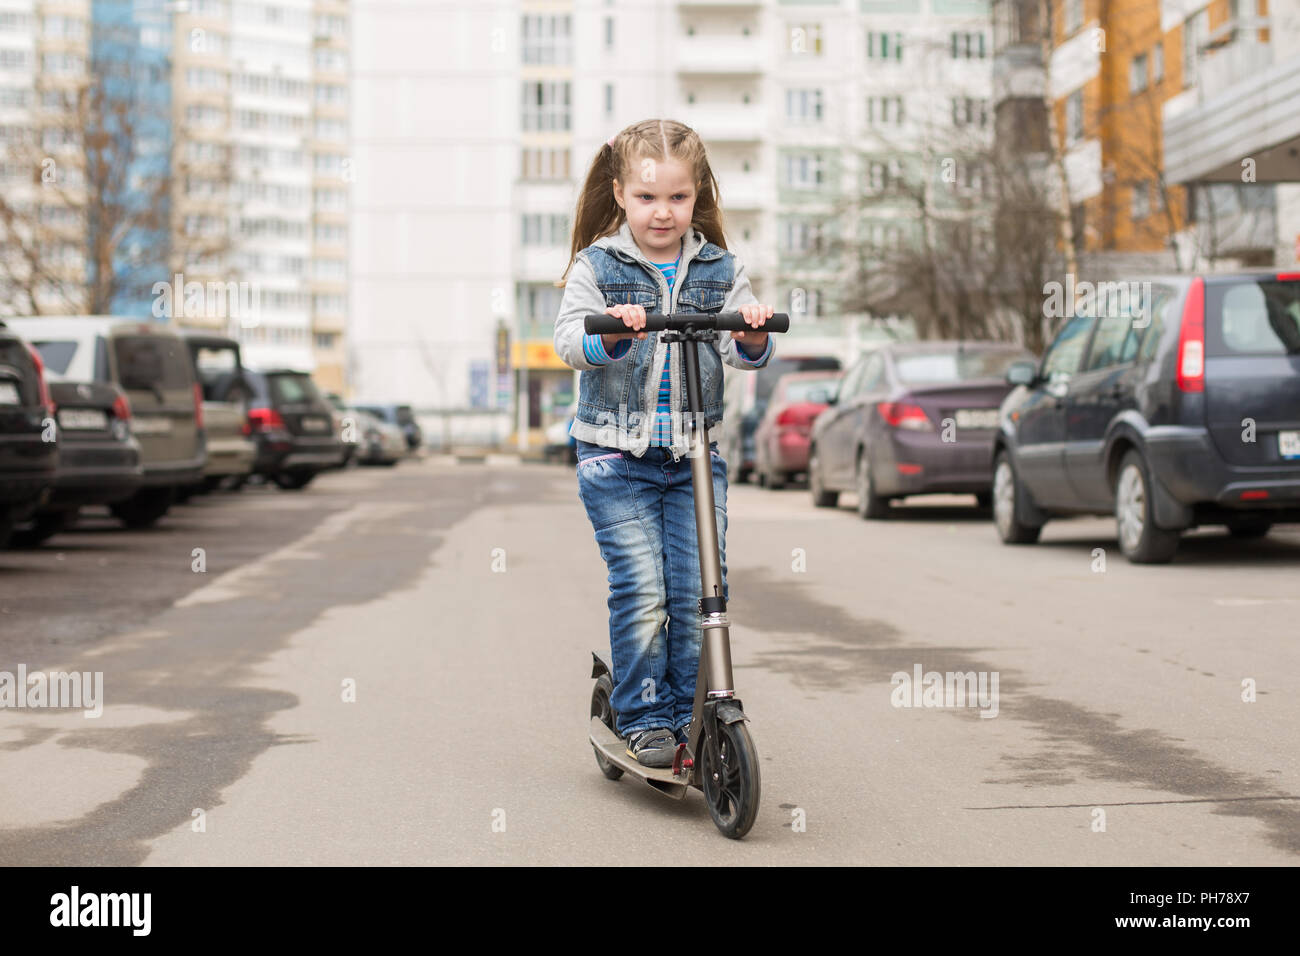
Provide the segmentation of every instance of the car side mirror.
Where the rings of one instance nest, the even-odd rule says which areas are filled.
[[[1012,386],[1032,386],[1037,378],[1037,367],[1035,363],[1027,360],[1020,360],[1011,364],[1006,373],[1006,382]]]

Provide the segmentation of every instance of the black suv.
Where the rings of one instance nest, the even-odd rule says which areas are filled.
[[[58,461],[57,430],[53,427],[53,404],[46,385],[39,355],[0,320],[0,547],[6,543],[16,522],[29,518],[46,498],[53,483]]]
[[[1009,370],[1008,381],[1018,386],[1003,403],[994,451],[994,519],[1000,537],[1007,543],[1033,543],[1048,518],[1070,514],[1116,514],[1121,552],[1133,562],[1156,563],[1171,560],[1183,529],[1222,523],[1235,536],[1259,537],[1275,523],[1300,520],[1300,273],[1275,274],[1182,276],[1149,280],[1149,302],[1140,309],[1113,307],[1124,298],[1113,282],[1087,316],[1074,316],[1064,325],[1038,367],[1019,364]]]
[[[244,378],[252,387],[255,396],[248,414],[251,433],[257,447],[254,470],[287,490],[302,489],[321,471],[340,466],[345,456],[345,445],[336,432],[331,406],[306,373],[286,368],[259,372],[244,370]]]

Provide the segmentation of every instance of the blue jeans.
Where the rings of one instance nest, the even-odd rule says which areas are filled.
[[[579,493],[595,532],[596,541],[607,566],[610,589],[608,601],[613,691],[610,703],[617,716],[616,731],[622,736],[653,728],[679,729],[691,720],[702,635],[698,602],[702,594],[690,457],[674,462],[667,449],[651,446],[643,457],[578,440],[577,444]],[[728,598],[725,555],[727,467],[714,442],[710,446],[715,510],[722,570],[723,598]]]

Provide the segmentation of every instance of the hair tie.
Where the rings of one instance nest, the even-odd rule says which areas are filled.
[[[616,133],[607,140],[607,145],[612,148],[616,139],[618,134]]]

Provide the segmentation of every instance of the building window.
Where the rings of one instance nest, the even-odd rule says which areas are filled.
[[[819,123],[823,118],[823,97],[821,89],[792,89],[786,91],[786,118],[788,122],[795,124],[806,124]]]
[[[1164,55],[1162,43],[1157,43],[1152,51],[1153,83],[1158,84],[1164,80]]]
[[[824,156],[820,153],[795,153],[784,156],[784,186],[795,189],[818,189],[824,184]]]
[[[337,337],[335,333],[315,333],[315,344],[318,349],[327,350],[333,349]]]
[[[1202,11],[1186,19],[1183,26],[1183,85],[1186,87],[1195,85],[1198,79],[1200,50],[1205,46],[1206,12]]]
[[[951,101],[952,116],[953,124],[959,127],[976,126],[982,129],[986,127],[988,122],[988,100],[965,97],[954,97]]]
[[[950,37],[950,53],[952,59],[984,59],[986,55],[984,34],[980,32],[951,32]]]
[[[562,213],[555,214],[528,213],[521,215],[521,243],[525,246],[563,246],[569,241],[569,220],[567,215]]]
[[[604,29],[605,45],[607,50],[612,50],[614,46],[614,18],[607,16],[604,21]]]
[[[571,127],[570,113],[571,103],[571,83],[567,81],[529,81],[522,84],[522,130],[527,131],[569,131]]]
[[[522,16],[521,23],[521,39],[522,59],[523,64],[566,66],[572,64],[571,15],[533,15]]]
[[[1072,145],[1080,141],[1084,134],[1083,101],[1082,88],[1069,95],[1066,100],[1066,118],[1067,134],[1066,139],[1067,145]]]
[[[606,115],[611,117],[614,112],[614,84],[605,84],[604,89],[604,106]]]
[[[801,255],[822,253],[824,249],[824,228],[822,222],[808,218],[792,217],[782,222],[781,243],[782,251],[789,254]]]
[[[1083,22],[1083,0],[1065,0],[1064,7],[1064,29],[1067,35],[1073,33],[1081,27]]]
[[[902,45],[901,33],[895,32],[886,32],[868,31],[866,47],[868,59],[886,61],[901,61]]]
[[[525,180],[561,180],[570,178],[570,155],[568,149],[526,149],[521,152],[521,178]]]
[[[869,160],[866,167],[866,187],[869,192],[884,192],[900,181],[901,177],[901,168],[897,159],[892,158],[888,160]]]
[[[805,24],[792,24],[789,28],[789,47],[792,54],[799,55],[804,54],[809,55],[820,56],[823,52],[821,24]]]
[[[901,96],[873,96],[867,98],[866,121],[868,126],[875,127],[887,125],[897,126],[902,124],[904,117],[903,100]]]
[[[1130,93],[1136,93],[1144,91],[1148,84],[1148,59],[1146,53],[1134,56],[1130,65]]]
[[[1133,184],[1131,198],[1131,218],[1135,221],[1146,219],[1150,212],[1150,185],[1148,181],[1144,181]]]

